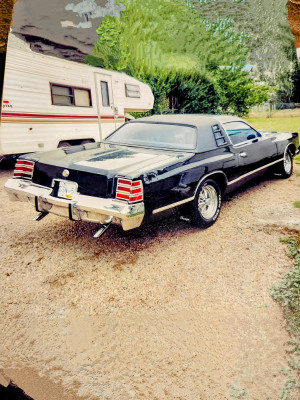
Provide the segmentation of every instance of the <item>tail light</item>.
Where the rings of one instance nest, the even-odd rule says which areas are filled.
[[[143,185],[141,180],[134,181],[126,179],[120,178],[118,178],[117,184],[116,197],[117,199],[124,200],[128,201],[130,203],[134,203],[136,202],[143,201]]]
[[[14,171],[14,177],[32,179],[34,167],[34,163],[33,161],[21,160],[17,160],[16,163]]]

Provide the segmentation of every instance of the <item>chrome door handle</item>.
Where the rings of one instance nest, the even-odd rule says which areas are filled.
[[[247,157],[247,153],[245,152],[241,152],[240,151],[239,156],[244,158]]]

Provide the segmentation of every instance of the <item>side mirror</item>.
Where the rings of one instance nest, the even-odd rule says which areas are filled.
[[[247,140],[252,140],[256,138],[256,135],[252,133],[253,134],[249,134],[247,137]]]

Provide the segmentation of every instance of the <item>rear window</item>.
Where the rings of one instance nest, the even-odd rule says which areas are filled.
[[[106,139],[107,141],[120,143],[124,144],[141,145],[153,147],[161,147],[173,149],[177,149],[190,150],[196,148],[196,128],[192,126],[161,123],[153,123],[136,122],[132,123],[128,123],[124,125]]]

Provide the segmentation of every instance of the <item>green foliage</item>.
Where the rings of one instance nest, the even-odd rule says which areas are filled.
[[[232,34],[232,26],[227,24],[217,29],[211,26],[207,27],[202,18],[195,10],[188,8],[184,0],[153,0],[150,7],[146,0],[123,0],[127,10],[122,12],[121,18],[107,16],[97,30],[99,38],[95,45],[94,55],[101,59],[105,68],[114,65],[114,69],[128,72],[137,76],[139,72],[153,73],[159,70],[160,74],[164,72],[168,74],[172,71],[191,72],[206,72],[208,65],[231,65],[243,59],[246,53],[238,33],[235,38]]]
[[[287,18],[286,0],[247,0],[235,1],[235,5],[232,4],[234,0],[193,0],[192,3],[195,8],[208,22],[221,24],[227,21],[227,25],[231,22],[233,32],[238,32],[243,39],[244,45],[248,52],[247,59],[247,63],[255,66],[253,73],[255,77],[258,81],[264,82],[273,89],[272,101],[283,102],[300,102],[300,85],[299,78],[294,79],[291,75],[291,64],[296,58],[296,53],[294,45],[294,39]]]
[[[295,49],[292,45],[294,40],[287,18],[286,0],[247,0],[235,1],[236,4],[232,5],[234,0],[194,0],[192,3],[197,11],[203,16],[211,22],[215,22],[218,17],[221,20],[230,19],[235,29],[235,31],[245,35],[245,45],[248,50],[248,63],[257,66],[257,71],[263,80],[270,83],[276,84],[276,79],[277,74],[282,74],[289,71],[291,61],[295,55]]]
[[[192,7],[184,0],[152,0],[151,5],[145,0],[123,0],[127,11],[122,11],[121,18],[107,16],[97,30],[100,39],[95,43],[93,55],[86,57],[86,62],[92,65],[124,72],[148,83],[151,87],[155,97],[154,112],[163,112],[167,109],[177,112],[229,112],[242,114],[248,111],[251,106],[265,99],[262,88],[256,87],[250,78],[248,72],[242,72],[247,53],[244,44],[244,34],[236,32],[231,20],[218,20],[212,23],[207,21]],[[226,65],[227,72],[219,68]]]
[[[171,103],[169,108],[174,109],[179,113],[216,113],[218,110],[219,100],[216,88],[212,81],[204,77],[198,75],[194,76],[186,76],[178,74],[169,84],[169,89],[167,95]]]
[[[265,85],[256,85],[246,72],[241,70],[227,69],[220,69],[218,73],[218,86],[220,98],[220,106],[222,111],[226,113],[231,113],[239,115],[243,115],[247,113],[252,106],[267,101],[269,88]]]
[[[279,132],[300,132],[300,117],[291,117],[293,118],[276,116],[273,118],[247,118],[247,121],[257,129],[274,131]],[[294,162],[300,163],[300,157],[299,155],[294,158]],[[288,111],[287,109],[283,111]]]
[[[293,336],[289,344],[292,345],[289,362],[288,361],[289,368],[281,371],[284,375],[288,375],[288,378],[281,392],[279,399],[282,400],[287,400],[292,399],[294,394],[299,393],[299,382],[297,379],[297,374],[300,370],[300,340],[299,342],[300,336],[300,232],[296,236],[288,238],[282,239],[283,242],[288,243],[289,247],[288,256],[295,260],[294,267],[287,272],[282,278],[278,284],[271,287],[270,292],[272,298],[280,303],[283,308],[287,322],[289,331]]]
[[[234,387],[233,385],[229,385],[230,391],[230,397],[233,399],[242,399],[246,400],[247,399],[249,400],[248,393],[247,395],[247,390],[243,388],[242,389]]]
[[[300,208],[300,201],[296,201],[295,203],[294,201],[294,205],[296,208]]]
[[[291,75],[291,78],[293,86],[291,98],[292,103],[293,102],[300,103],[300,62],[295,60],[293,68]]]
[[[279,400],[290,400],[291,398],[292,393],[297,393],[299,386],[297,383],[297,382],[296,378],[291,376],[286,382],[282,390],[280,395]]]
[[[279,302],[283,307],[288,324],[288,328],[292,333],[300,336],[300,233],[295,237],[283,240],[289,244],[289,249],[288,256],[296,261],[295,262],[294,267],[285,274],[279,283],[271,288],[270,293],[273,299]]]

